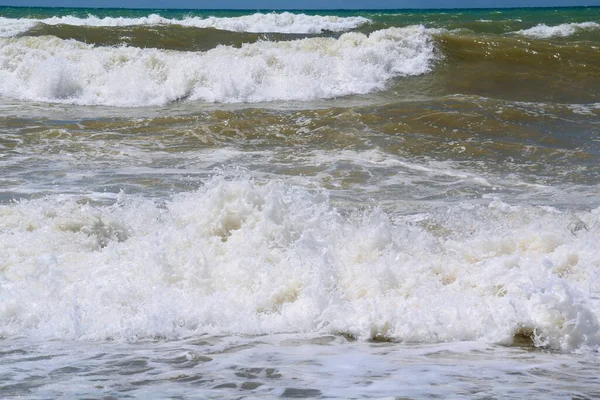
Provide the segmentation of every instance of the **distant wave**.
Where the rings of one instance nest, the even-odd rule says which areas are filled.
[[[582,30],[595,30],[600,29],[600,24],[593,22],[585,22],[581,23],[574,23],[562,24],[554,26],[549,26],[545,24],[539,24],[531,28],[515,32],[515,33],[530,37],[537,38],[568,37]]]
[[[0,37],[10,37],[24,32],[39,23],[51,25],[93,26],[102,27],[152,25],[177,25],[200,28],[212,28],[240,32],[251,32],[296,33],[301,34],[320,33],[326,30],[338,32],[353,29],[371,20],[363,17],[343,17],[297,14],[284,12],[282,13],[258,13],[237,17],[209,17],[205,18],[197,17],[187,17],[183,19],[168,19],[155,14],[140,18],[110,17],[101,18],[91,15],[86,18],[82,18],[71,16],[54,17],[45,19],[13,19],[0,17]]]
[[[422,25],[403,28],[391,28],[374,32],[368,36],[360,33],[346,33],[338,38],[309,38],[301,40],[244,44],[241,48],[222,46],[203,52],[184,52],[126,47],[97,47],[72,40],[63,40],[49,36],[0,39],[0,95],[25,100],[131,107],[161,105],[184,99],[212,102],[258,102],[282,100],[302,101],[365,93],[383,89],[392,77],[422,74],[428,72],[435,57],[431,34]]]

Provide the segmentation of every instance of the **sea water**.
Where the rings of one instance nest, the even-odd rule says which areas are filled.
[[[43,398],[594,398],[599,396],[600,327],[600,8],[420,11],[330,11],[278,12],[0,8],[0,394],[4,397]]]

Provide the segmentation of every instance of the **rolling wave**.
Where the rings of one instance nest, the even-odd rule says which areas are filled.
[[[261,41],[244,45],[240,48],[220,46],[205,52],[184,52],[126,47],[97,47],[71,40],[63,40],[49,36],[0,39],[0,95],[13,98],[36,101],[129,107],[163,105],[173,101],[188,100],[229,103],[286,100],[304,101],[371,92],[385,88],[388,81],[394,77],[423,74],[429,71],[435,58],[434,46],[427,30],[422,25],[403,28],[392,28],[374,32],[368,36],[360,33],[346,33],[338,38],[310,38],[292,41],[276,42]]]
[[[105,17],[101,18],[91,15],[86,18],[71,16],[59,16],[43,19],[13,19],[0,17],[0,37],[10,37],[25,32],[37,24],[106,27],[137,26],[178,25],[187,27],[206,28],[212,28],[231,31],[260,33],[264,32],[287,33],[321,33],[325,30],[339,32],[350,30],[369,22],[369,19],[362,17],[345,17],[296,14],[288,12],[281,13],[258,13],[236,17],[188,17],[181,19],[164,18],[157,14],[152,14],[146,17],[135,18],[121,17]]]
[[[539,24],[531,28],[518,31],[514,33],[535,38],[543,39],[557,37],[568,37],[582,31],[591,31],[600,29],[600,24],[593,22],[584,22],[580,23],[570,23],[553,26],[549,26],[545,24]]]
[[[311,191],[274,181],[262,186],[242,176],[231,180],[215,176],[199,192],[178,194],[161,208],[151,201],[121,195],[116,205],[97,207],[58,197],[0,206],[0,249],[5,255],[0,273],[4,289],[0,304],[0,334],[79,339],[178,337],[199,334],[268,334],[282,332],[343,333],[362,340],[379,339],[422,343],[465,340],[511,343],[515,337],[528,336],[534,345],[567,351],[600,343],[599,308],[589,293],[598,294],[597,250],[598,210],[577,214],[552,209],[509,205],[496,200],[488,206],[451,207],[440,213],[425,213],[394,219],[379,210],[357,215],[342,215],[332,208],[326,191]]]

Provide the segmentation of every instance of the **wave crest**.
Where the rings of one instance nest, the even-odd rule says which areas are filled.
[[[529,29],[521,30],[515,33],[535,38],[543,39],[555,37],[567,37],[584,30],[595,30],[600,29],[600,24],[593,22],[584,22],[582,23],[570,23],[553,26],[549,26],[545,24],[539,24]]]
[[[101,339],[105,338],[176,337],[199,333],[261,334],[283,332],[312,332],[343,333],[363,340],[379,339],[421,342],[472,340],[510,343],[514,338],[526,336],[534,345],[564,350],[600,345],[597,299],[591,297],[599,292],[596,267],[598,210],[576,216],[547,209],[523,206],[514,207],[496,200],[488,206],[454,207],[435,213],[392,217],[378,210],[352,215],[339,214],[331,205],[326,191],[300,188],[273,181],[263,185],[242,176],[230,179],[215,176],[199,192],[179,194],[161,208],[151,201],[122,195],[114,206],[97,207],[58,197],[0,206],[0,251],[5,255],[0,272],[0,334],[5,335],[36,334],[49,337]],[[596,228],[572,230],[573,217],[582,225]]]
[[[183,99],[228,103],[277,101],[304,101],[356,94],[362,94],[383,89],[388,81],[393,77],[422,74],[428,72],[435,57],[431,36],[423,26],[403,28],[391,28],[375,32],[368,36],[360,33],[347,33],[338,38],[312,38],[283,42],[260,42],[244,45],[240,48],[221,46],[205,52],[194,53],[124,47],[95,47],[71,40],[62,40],[52,37],[31,37],[0,39],[0,95],[26,100],[129,107],[160,105]]]
[[[188,17],[181,19],[164,18],[157,14],[152,14],[146,17],[135,18],[119,17],[97,17],[91,14],[86,18],[71,16],[54,17],[43,19],[13,19],[0,17],[0,37],[10,37],[25,32],[36,24],[84,26],[99,27],[131,26],[176,25],[199,28],[212,28],[230,31],[260,33],[264,32],[283,33],[314,34],[321,33],[326,30],[340,32],[352,29],[369,22],[369,19],[362,17],[344,17],[298,14],[287,12],[281,13],[258,13],[236,17]]]

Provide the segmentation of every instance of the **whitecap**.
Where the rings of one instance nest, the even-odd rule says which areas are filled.
[[[0,39],[0,95],[17,99],[78,104],[129,107],[161,105],[180,100],[192,100],[223,103],[251,103],[271,101],[304,101],[367,93],[384,89],[391,78],[421,74],[429,72],[436,57],[430,33],[422,25],[402,28],[391,28],[374,32],[369,35],[358,33],[346,33],[337,38],[309,38],[295,41],[273,42],[263,41],[244,45],[240,48],[221,46],[205,52],[184,52],[126,47],[97,47],[72,40],[63,40],[50,36]]]
[[[157,14],[137,18],[117,17],[99,17],[91,15],[85,18],[70,16],[53,17],[44,19],[13,19],[0,17],[0,37],[8,37],[24,32],[39,23],[50,25],[63,25],[101,27],[176,25],[200,28],[212,28],[240,32],[267,32],[309,34],[321,33],[325,30],[339,32],[353,29],[371,21],[363,17],[344,17],[298,14],[287,12],[281,13],[258,13],[236,17],[194,17],[190,16],[180,19],[164,18]]]
[[[567,37],[583,30],[596,30],[600,28],[600,24],[593,22],[584,22],[582,23],[570,23],[553,26],[549,26],[545,24],[539,24],[531,28],[518,31],[514,33],[535,38],[541,38],[543,39],[555,37]]]

